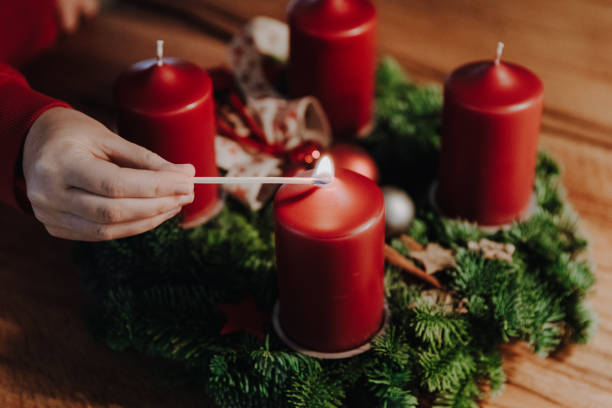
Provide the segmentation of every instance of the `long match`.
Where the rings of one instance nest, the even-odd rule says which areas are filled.
[[[194,177],[193,180],[195,184],[295,184],[318,185],[330,184],[331,180],[330,178],[315,177]]]
[[[294,184],[317,185],[326,185],[332,183],[334,179],[334,168],[330,157],[324,156],[318,162],[310,177],[225,177],[194,177],[193,180],[195,184]]]

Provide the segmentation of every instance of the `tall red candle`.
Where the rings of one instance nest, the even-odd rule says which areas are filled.
[[[197,175],[206,176],[218,176],[214,147],[215,127],[212,83],[206,72],[194,64],[174,58],[162,58],[140,61],[121,74],[115,84],[114,91],[115,102],[118,107],[118,127],[120,135],[133,142],[143,146],[172,162],[179,163],[190,163],[195,166]],[[184,226],[189,227],[197,225],[209,218],[218,206],[218,191],[215,185],[197,184],[195,188],[195,202],[183,208]]]
[[[278,271],[280,322],[283,331],[292,342],[311,350],[325,352],[336,352],[350,350],[363,344],[380,329],[383,314],[384,298],[384,199],[381,191],[375,183],[363,176],[350,170],[339,169],[331,185],[320,187],[305,185],[284,185],[278,191],[274,201],[276,257]]]
[[[290,39],[289,86],[293,96],[313,95],[320,101],[327,114],[335,136],[346,137],[365,134],[370,126],[373,113],[374,84],[376,64],[376,34],[377,18],[374,6],[367,0],[296,0],[289,11]]]
[[[515,64],[500,61],[501,48],[497,60],[477,62],[462,66],[450,74],[445,84],[439,181],[437,200],[441,209],[446,215],[464,218],[485,225],[502,225],[518,219],[528,208],[533,187],[543,99],[543,86],[538,77],[527,69]]]

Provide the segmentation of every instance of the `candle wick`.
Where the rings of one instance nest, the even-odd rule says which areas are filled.
[[[157,40],[157,64],[158,66],[162,66],[163,64],[163,55],[164,41],[162,40]]]
[[[504,43],[500,41],[497,45],[497,51],[495,60],[495,64],[498,66],[501,60],[502,54],[504,47]]]

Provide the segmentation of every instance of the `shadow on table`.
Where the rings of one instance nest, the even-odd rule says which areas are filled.
[[[0,238],[0,401],[3,408],[11,408],[10,401],[18,401],[19,406],[33,402],[37,407],[60,406],[68,408],[72,406],[147,407],[212,407],[213,405],[201,390],[194,386],[170,389],[164,386],[164,381],[158,373],[168,373],[162,363],[143,359],[134,354],[113,352],[92,338],[83,320],[85,300],[77,275],[70,261],[70,243],[50,237],[35,220],[15,214],[14,210],[2,207],[0,211],[0,224],[5,232]]]

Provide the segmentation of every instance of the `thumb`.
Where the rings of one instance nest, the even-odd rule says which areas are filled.
[[[195,169],[193,165],[189,164],[175,164],[168,161],[157,154],[143,147],[128,141],[117,135],[113,134],[113,136],[105,145],[105,152],[114,163],[122,167],[139,169],[172,171],[182,173],[192,178],[195,174]]]

